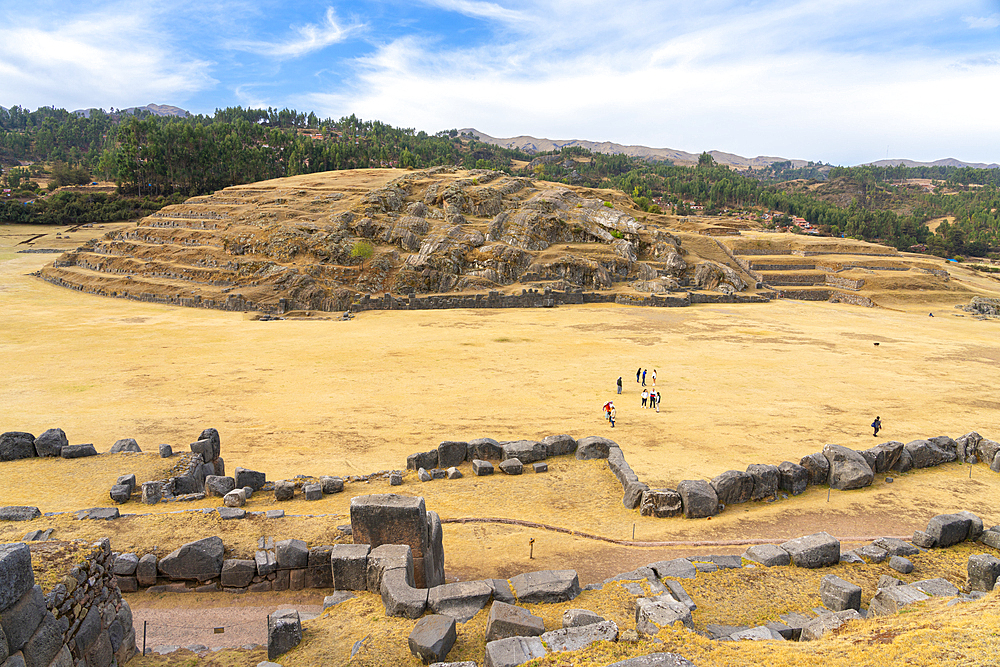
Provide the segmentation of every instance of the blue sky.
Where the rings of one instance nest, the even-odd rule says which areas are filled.
[[[1000,0],[822,0],[733,2],[726,0],[436,0],[328,2],[145,0],[65,2],[0,0],[0,106],[117,107],[167,103],[204,114],[231,105],[288,107],[336,118],[350,114],[425,131],[471,127],[498,137],[529,135],[554,139],[583,139],[699,151],[716,149],[747,156],[766,155],[847,164],[897,157],[928,161],[948,157],[975,162],[1000,161]]]

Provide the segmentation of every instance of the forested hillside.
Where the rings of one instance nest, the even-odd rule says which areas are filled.
[[[901,249],[924,245],[937,255],[983,254],[1000,245],[1000,170],[945,167],[834,167],[814,165],[794,170],[780,163],[758,171],[742,172],[718,165],[705,153],[696,167],[682,167],[568,147],[556,153],[530,155],[477,141],[454,130],[433,134],[350,117],[334,120],[292,110],[226,108],[211,116],[163,117],[146,114],[94,111],[87,118],[61,109],[43,108],[30,112],[17,106],[0,111],[0,165],[4,166],[3,184],[18,201],[0,199],[0,220],[23,222],[79,222],[127,218],[181,199],[230,186],[274,178],[341,169],[451,165],[526,174],[539,179],[621,190],[632,196],[638,208],[655,213],[668,207],[682,216],[702,207],[707,214],[726,214],[736,210],[753,213],[770,224],[784,224],[787,216],[802,217],[826,234],[880,241]],[[32,179],[45,175],[51,188],[89,182],[92,177],[115,182],[118,193],[101,195],[59,192],[46,198]],[[931,233],[925,223],[943,217],[954,217]],[[915,185],[908,179],[927,179],[931,187]]]

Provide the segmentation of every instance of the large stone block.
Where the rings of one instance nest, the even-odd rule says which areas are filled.
[[[525,573],[512,577],[510,581],[518,601],[522,603],[535,603],[542,602],[551,603],[568,601],[573,599],[580,594],[581,590],[576,570],[551,570]]]
[[[750,546],[743,555],[743,558],[754,562],[766,567],[781,566],[786,566],[790,564],[791,560],[790,554],[784,549],[776,545],[770,544],[763,544]]]
[[[506,458],[498,466],[501,471],[508,475],[522,475],[524,467],[522,461],[517,458]]]
[[[0,461],[9,461],[34,457],[37,455],[35,448],[35,438],[33,434],[25,432],[6,432],[0,435]]]
[[[606,619],[589,610],[581,609],[569,609],[564,612],[562,616],[562,628],[582,627],[588,625],[605,621]]]
[[[577,440],[576,458],[579,460],[587,460],[601,458],[608,458],[610,451],[619,448],[618,444],[611,440],[600,436],[589,436]]]
[[[913,462],[910,453],[904,448],[901,452],[899,458],[896,463],[892,466],[891,471],[896,472],[901,474],[910,471],[913,467]]]
[[[515,667],[531,660],[546,656],[546,651],[539,637],[531,637],[517,636],[493,641],[487,643],[484,663],[485,667]]]
[[[321,484],[323,494],[333,494],[342,492],[344,488],[344,482],[341,477],[333,476],[322,476],[320,479],[320,486]]]
[[[974,452],[978,459],[988,465],[992,463],[1000,452],[1000,443],[986,438],[980,438],[975,447]]]
[[[992,591],[1000,575],[1000,559],[988,554],[977,554],[969,557],[967,566],[969,589],[975,591]]]
[[[213,443],[207,439],[205,440],[199,440],[190,444],[190,448],[192,452],[200,457],[202,461],[207,464],[213,462],[216,456]]]
[[[691,579],[696,578],[697,570],[691,561],[684,558],[679,558],[670,560],[656,562],[648,565],[656,573],[657,577],[662,579],[667,577],[678,578],[686,578]]]
[[[679,655],[674,653],[658,652],[632,658],[607,665],[606,667],[696,667],[694,663]]]
[[[477,459],[472,460],[473,474],[476,476],[483,476],[492,475],[494,472],[494,468],[493,464],[485,460]]]
[[[157,571],[157,559],[155,554],[144,554],[138,561],[135,574],[136,574],[138,584],[142,586],[151,586],[156,583]]]
[[[368,556],[371,549],[369,544],[334,544],[330,553],[333,587],[338,590],[350,590],[361,591],[368,590],[367,578]]]
[[[499,442],[491,438],[481,438],[468,441],[467,454],[467,460],[472,461],[476,459],[485,460],[499,461],[503,459],[503,454],[502,447]]]
[[[552,456],[570,454],[575,452],[577,448],[577,443],[575,439],[570,436],[565,434],[559,435],[551,435],[543,438],[542,442],[546,447],[548,456]]]
[[[942,514],[931,518],[925,532],[934,540],[934,546],[941,547],[947,547],[966,540],[972,523],[971,519],[960,514]]]
[[[29,521],[41,517],[42,514],[39,508],[30,506],[6,506],[0,508],[0,521]]]
[[[748,472],[733,470],[729,470],[712,479],[711,484],[716,492],[718,502],[724,505],[730,505],[748,502],[751,498],[754,486],[753,477]]]
[[[750,464],[746,471],[753,479],[753,489],[751,497],[752,500],[763,500],[767,498],[774,498],[777,493],[779,478],[779,472],[777,466],[769,464]]]
[[[539,636],[545,632],[544,621],[523,608],[495,600],[491,606],[487,622],[486,635],[486,642],[512,637]]]
[[[684,512],[682,496],[676,491],[669,489],[642,490],[639,503],[640,515],[662,518],[677,516]],[[639,483],[643,487],[647,485]]]
[[[502,450],[504,459],[510,459],[515,458],[521,461],[522,464],[530,464],[537,461],[545,460],[548,452],[546,445],[540,442],[531,440],[520,440],[516,441],[506,442],[502,444]]]
[[[268,660],[272,661],[298,645],[302,639],[301,621],[298,612],[294,610],[280,610],[270,616],[268,624]]]
[[[419,618],[425,611],[428,598],[428,588],[414,588],[408,580],[408,573],[401,567],[384,571],[381,581],[380,592],[386,615],[394,617]]]
[[[407,458],[407,470],[416,470],[423,468],[428,470],[438,467],[438,452],[437,449],[427,452],[411,454]]]
[[[890,441],[861,452],[875,474],[881,474],[890,471],[899,459],[904,448],[904,443],[894,441]]]
[[[681,496],[683,502],[684,514],[686,518],[703,518],[716,515],[719,511],[718,499],[714,489],[711,484],[703,480],[685,480],[678,484],[677,491]]]
[[[617,641],[619,633],[617,625],[612,621],[603,621],[596,623],[578,627],[564,628],[547,632],[541,635],[541,640],[550,652],[575,651],[584,649],[596,641],[607,641],[612,642]]]
[[[444,581],[444,566],[443,549],[440,545],[440,532],[433,533],[433,521],[429,521],[423,498],[390,494],[377,494],[351,498],[351,518],[353,541],[359,544],[368,544],[374,549],[385,544],[402,544],[410,547],[415,568],[415,587],[422,588]]]
[[[309,550],[306,544],[303,540],[293,539],[287,539],[275,542],[275,549],[277,565],[278,569],[296,569],[308,567]]]
[[[221,583],[223,587],[243,588],[250,585],[256,573],[256,564],[254,560],[234,559],[227,559],[224,562],[221,572]]]
[[[970,521],[969,531],[967,535],[966,539],[970,541],[978,541],[984,532],[984,526],[983,521],[979,516],[972,512],[968,511],[961,511],[956,514],[968,518]]]
[[[333,588],[332,555],[333,545],[325,545],[323,546],[314,547],[309,550],[306,586],[309,588]]]
[[[10,653],[13,654],[21,650],[39,627],[47,612],[45,601],[39,586],[33,586],[22,595],[8,608],[4,609],[0,615],[0,628],[6,637]]]
[[[791,495],[798,495],[804,492],[809,484],[809,471],[802,466],[788,461],[784,461],[778,466],[779,480],[778,484],[780,489]]]
[[[109,495],[112,500],[117,504],[123,504],[129,501],[131,496],[131,491],[129,485],[117,484],[111,487]]]
[[[925,468],[956,460],[955,442],[949,438],[942,440],[938,438],[933,438],[926,440],[916,440],[906,443],[904,448],[911,457],[913,468]]]
[[[431,588],[445,583],[444,566],[445,560],[443,542],[443,531],[440,517],[435,511],[427,511],[427,526],[428,546],[424,556],[423,568],[426,587]],[[415,569],[418,564],[415,559]]]
[[[142,484],[142,495],[141,499],[144,504],[154,504],[158,503],[162,500],[163,490],[163,486],[162,482],[156,481],[149,481]]]
[[[850,609],[829,614],[824,614],[806,624],[801,630],[800,641],[809,641],[818,639],[827,633],[840,627],[848,621],[861,619],[859,612],[853,609]]]
[[[64,431],[60,427],[47,430],[35,439],[34,445],[37,456],[42,457],[59,457],[61,452],[62,447],[70,445]]]
[[[821,580],[820,589],[820,594],[823,604],[829,609],[836,612],[851,609],[860,610],[862,590],[860,586],[844,580],[834,575],[827,575]]]
[[[87,443],[88,444],[71,445],[65,446],[61,449],[60,454],[61,458],[71,459],[87,457],[93,456],[97,456],[98,454],[93,444]]]
[[[814,485],[826,484],[829,478],[830,466],[829,462],[822,452],[804,456],[798,464],[807,469],[809,476],[809,484]]]
[[[950,597],[958,595],[961,591],[949,581],[943,578],[932,578],[923,580],[915,581],[909,584],[911,586],[930,596],[943,597]]]
[[[266,484],[266,473],[245,469],[241,467],[237,467],[234,472],[235,478],[235,484],[236,488],[240,488],[249,487],[255,491],[259,491]]]
[[[207,497],[217,496],[222,498],[228,493],[236,488],[235,479],[231,477],[212,475],[207,475],[205,479],[204,490]]]
[[[649,491],[648,485],[637,481],[628,483],[624,488],[623,501],[623,505],[629,509],[636,509],[640,507],[645,492]]]
[[[433,613],[446,615],[464,623],[470,619],[483,608],[492,596],[493,588],[490,584],[484,581],[470,581],[439,585],[428,590],[428,605]]]
[[[110,448],[109,453],[121,453],[126,452],[141,453],[141,449],[135,439],[131,438],[124,438],[116,441]]]
[[[654,597],[637,599],[635,610],[636,630],[643,635],[655,636],[661,628],[673,626],[676,622],[681,622],[685,627],[693,628],[693,622],[691,611],[688,606],[677,601],[667,594]]]
[[[832,489],[849,490],[862,488],[871,484],[874,478],[874,474],[864,457],[854,450],[839,445],[829,444],[824,446],[823,453],[830,463],[829,484]]]
[[[638,477],[627,462],[621,449],[619,448],[610,448],[607,460],[608,466],[619,482],[624,488],[631,484],[639,481]]]
[[[367,582],[367,589],[371,592],[380,593],[382,580],[384,573],[393,569],[401,569],[405,571],[408,583],[412,586],[414,582],[414,565],[412,555],[412,551],[408,545],[383,544],[371,550],[368,555],[366,576]]]
[[[0,589],[0,610],[6,609],[19,600],[34,587],[35,581],[31,561],[30,547],[23,543],[0,544],[0,582],[4,582]]]
[[[466,458],[468,447],[468,443],[463,441],[445,441],[440,443],[437,449],[438,455],[438,464],[434,467],[447,468],[457,466],[464,462]]]
[[[873,545],[878,547],[886,551],[887,555],[892,556],[909,556],[921,553],[918,549],[900,539],[891,537],[882,537],[873,541]]]
[[[824,532],[820,532],[788,541],[780,545],[790,556],[793,563],[798,567],[815,568],[834,565],[840,562],[840,541]]]
[[[220,576],[223,563],[224,546],[221,538],[214,536],[189,543],[172,552],[159,561],[158,566],[160,573],[171,579],[205,581]]]
[[[281,481],[277,481],[274,486],[275,500],[280,501],[292,500],[294,496],[295,486],[293,482],[283,480]]]
[[[422,618],[418,621],[408,638],[408,645],[411,653],[421,659],[425,664],[443,661],[455,643],[457,636],[455,618],[434,614]]]
[[[904,607],[911,604],[929,599],[927,595],[912,586],[903,585],[880,588],[869,604],[868,611],[868,617],[885,616],[897,613]]]
[[[135,574],[139,561],[139,557],[133,553],[122,553],[115,558],[112,568],[112,572],[117,576],[131,576]]]

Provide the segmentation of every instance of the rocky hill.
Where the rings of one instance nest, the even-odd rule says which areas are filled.
[[[509,176],[496,171],[436,168],[423,171],[389,170],[357,170],[308,175],[233,187],[167,208],[64,255],[40,273],[51,282],[99,294],[213,307],[281,312],[288,310],[344,310],[362,294],[515,291],[538,288],[664,292],[689,284],[727,291],[742,291],[752,280],[709,238],[666,229],[666,215],[642,223],[625,195]],[[682,245],[684,236],[690,236],[693,252]]]

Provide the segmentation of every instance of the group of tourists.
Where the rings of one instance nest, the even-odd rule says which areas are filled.
[[[659,411],[659,405],[663,395],[655,389],[657,373],[655,368],[650,372],[646,369],[639,367],[636,373],[636,381],[642,388],[641,395],[641,407],[655,409],[658,414]],[[608,401],[604,406],[605,419],[610,422],[612,429],[615,425],[616,410],[613,401]],[[621,396],[623,389],[623,378],[619,376],[616,383],[617,390],[617,394]],[[650,379],[651,387],[647,388],[647,377]]]
[[[662,397],[662,394],[654,389],[651,390],[643,389],[641,396],[641,404],[643,408],[655,408],[657,413],[659,412],[659,404]]]

